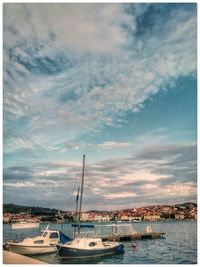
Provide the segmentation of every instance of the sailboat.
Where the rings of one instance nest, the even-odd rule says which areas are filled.
[[[93,257],[110,255],[115,254],[120,254],[124,253],[124,247],[122,243],[111,241],[107,241],[103,242],[101,238],[97,237],[82,237],[80,233],[81,226],[80,222],[81,218],[82,199],[83,195],[84,176],[85,168],[85,155],[83,155],[82,177],[81,184],[81,188],[79,206],[79,213],[77,228],[78,229],[77,234],[74,239],[70,241],[63,244],[59,243],[58,245],[57,243],[58,254],[60,258],[65,259],[72,258],[70,259],[85,258],[89,258]]]

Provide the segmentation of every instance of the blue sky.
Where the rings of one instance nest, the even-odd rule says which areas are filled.
[[[150,204],[170,204],[197,200],[197,85],[197,4],[90,4],[38,4],[4,4],[3,13],[3,51],[4,57],[3,90],[3,146],[4,152],[3,165],[4,169],[3,186],[4,203],[14,203],[24,205],[33,205],[65,209],[73,209],[73,203],[80,178],[82,155],[86,153],[87,163],[84,202],[84,209],[117,209],[142,206]]]

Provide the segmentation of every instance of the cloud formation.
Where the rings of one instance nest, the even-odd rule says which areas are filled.
[[[90,198],[95,207],[102,207],[102,200],[110,203],[109,208],[114,209],[120,207],[145,203],[196,200],[196,140],[190,138],[187,143],[178,140],[175,146],[169,137],[180,136],[179,127],[173,134],[172,127],[166,130],[162,124],[158,124],[156,129],[147,129],[143,120],[139,121],[132,127],[134,120],[129,119],[144,111],[146,103],[165,90],[175,91],[180,97],[177,102],[180,106],[184,97],[177,81],[182,78],[196,80],[197,60],[197,4],[26,4],[4,4],[3,24],[4,38],[3,49],[4,71],[3,76],[4,93],[3,97],[4,127],[4,202],[15,202],[16,194],[21,195],[20,204],[26,202],[55,207],[66,207],[62,200],[75,191],[80,175],[80,163],[78,159],[82,153],[89,151],[92,159],[89,168],[89,173],[92,178],[92,190],[84,197],[88,207]],[[146,114],[146,122],[155,119],[150,114]],[[130,125],[129,136],[124,125]],[[196,131],[185,126],[184,131]],[[172,100],[166,100],[169,108]],[[89,191],[89,180],[85,189]],[[195,91],[188,86],[188,90]],[[161,192],[155,196],[154,192]]]
[[[84,197],[86,209],[90,207],[93,208],[98,207],[103,209],[103,205],[109,200],[115,200],[106,206],[107,209],[116,209],[124,206],[133,207],[147,203],[151,204],[164,203],[174,203],[179,202],[183,199],[187,199],[191,201],[196,201],[197,194],[196,153],[196,148],[195,144],[188,144],[187,146],[183,145],[175,146],[165,146],[159,145],[145,148],[141,151],[129,158],[110,160],[90,164],[86,165],[86,174],[85,189],[86,193]],[[54,207],[62,206],[64,209],[66,204],[76,191],[80,182],[81,172],[81,164],[70,162],[56,162],[46,165],[25,167],[21,166],[14,168],[7,168],[4,173],[6,191],[17,194],[25,189],[33,191],[36,201],[43,201],[44,195],[49,199],[47,196],[52,196],[58,192],[57,201],[60,205]],[[6,200],[12,198],[11,194],[7,193]],[[17,173],[24,174],[24,178],[17,175]],[[152,157],[148,156],[151,150]],[[90,202],[92,197],[93,202]]]
[[[21,137],[23,130],[29,138],[41,146],[46,147],[46,143],[56,143],[55,139],[74,139],[84,132],[100,130],[106,125],[113,126],[122,124],[120,118],[124,112],[130,111],[137,112],[142,108],[145,101],[175,79],[181,75],[189,75],[196,72],[196,16],[194,16],[194,9],[177,8],[173,10],[168,7],[168,15],[159,28],[157,20],[166,7],[161,5],[156,11],[152,18],[154,25],[149,36],[148,31],[141,33],[141,23],[148,19],[149,5],[142,8],[138,5],[134,5],[131,10],[131,5],[114,4],[7,4],[4,7],[4,99],[5,129],[7,133],[11,123],[13,132]],[[18,149],[15,144],[20,142],[12,137],[7,137],[8,142],[5,146],[5,150]],[[24,149],[33,144],[27,141],[19,146]],[[45,134],[50,130],[52,131],[51,138]],[[67,132],[68,138],[64,137],[64,132]]]

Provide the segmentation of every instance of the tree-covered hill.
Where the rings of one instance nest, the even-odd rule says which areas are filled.
[[[24,206],[12,204],[3,204],[3,213],[21,213],[19,212],[30,213],[36,215],[52,215],[57,213],[59,211],[56,209],[52,209],[48,208],[38,207]]]
[[[15,214],[23,212],[26,213],[30,213],[34,215],[54,215],[58,213],[58,210],[56,209],[52,209],[48,208],[38,207],[24,206],[13,204],[3,204],[3,213],[13,213]],[[171,205],[177,207],[178,209],[182,209],[182,207],[185,207],[186,209],[190,209],[194,207],[197,207],[197,203],[187,202],[182,204]],[[90,210],[90,212],[100,213],[104,211],[93,210]],[[61,210],[60,210],[61,212],[63,211]]]

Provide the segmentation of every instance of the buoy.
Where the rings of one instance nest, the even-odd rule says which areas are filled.
[[[149,233],[153,232],[152,231],[152,230],[151,226],[147,226],[146,228],[146,232]]]
[[[133,249],[137,248],[137,246],[134,242],[131,246]]]

